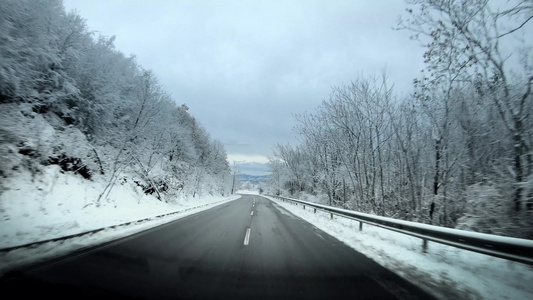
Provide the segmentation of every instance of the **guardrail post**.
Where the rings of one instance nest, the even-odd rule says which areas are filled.
[[[363,227],[363,222],[360,221],[359,224],[360,222],[359,226],[359,230],[362,231]]]
[[[314,212],[316,215],[316,208],[314,208]]]
[[[427,239],[423,239],[422,250],[423,253],[427,253],[428,247],[428,243]]]
[[[303,209],[305,210],[305,205],[303,205]]]
[[[333,218],[333,213],[330,214],[331,218],[332,220]]]

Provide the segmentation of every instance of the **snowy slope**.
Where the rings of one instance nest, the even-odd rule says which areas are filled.
[[[143,219],[198,206],[237,198],[238,196],[227,197],[213,196],[220,185],[210,176],[192,178],[202,183],[186,186],[195,193],[171,186],[158,199],[155,193],[147,193],[144,186],[138,183],[143,181],[135,167],[121,168],[120,172],[113,173],[113,161],[119,151],[108,143],[92,144],[80,130],[73,126],[67,125],[53,113],[38,114],[29,103],[1,103],[0,111],[0,249],[8,248],[81,233],[110,226]],[[62,254],[144,229],[210,207],[206,206],[195,210],[161,219],[98,233],[89,237],[77,238],[67,242],[55,242],[33,248],[10,251],[0,251],[0,274],[21,265]],[[153,167],[150,175],[166,174],[160,167],[163,163]]]
[[[113,189],[108,199],[98,207],[92,203],[92,199],[96,198],[103,188],[102,183],[87,181],[77,176],[60,173],[58,166],[50,166],[45,169],[50,180],[31,183],[29,179],[25,181],[20,180],[9,183],[13,187],[1,195],[0,200],[3,205],[3,216],[0,229],[0,248],[4,248],[78,233],[149,217],[221,200],[228,197],[221,197],[185,198],[166,203],[158,200],[151,195],[145,195],[140,189],[136,191],[127,185],[119,185]],[[32,189],[29,185],[37,187]]]
[[[23,265],[64,254],[72,251],[114,239],[165,223],[240,197],[237,195],[228,197],[216,196],[208,196],[192,198],[179,198],[167,203],[157,200],[153,195],[147,195],[138,187],[128,182],[115,186],[105,201],[97,208],[93,201],[104,188],[105,181],[87,181],[78,175],[60,172],[58,165],[43,167],[44,172],[34,178],[27,171],[3,183],[10,188],[0,195],[2,218],[0,222],[0,249],[52,239],[165,214],[203,205],[196,209],[154,220],[99,232],[90,236],[81,237],[63,241],[48,243],[34,248],[0,252],[0,274]]]

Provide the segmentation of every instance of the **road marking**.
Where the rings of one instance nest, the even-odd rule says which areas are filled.
[[[250,232],[251,229],[249,228],[247,228],[246,234],[244,240],[244,245],[247,246],[249,244]]]
[[[252,210],[251,212],[251,216],[253,216],[254,212]]]

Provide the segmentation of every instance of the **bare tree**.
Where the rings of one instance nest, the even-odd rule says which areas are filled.
[[[498,7],[491,7],[495,4],[485,0],[464,1],[421,0],[423,1],[410,1],[409,18],[400,23],[401,27],[413,31],[417,39],[428,42],[425,56],[428,63],[429,76],[435,81],[445,75],[450,79],[468,81],[476,86],[479,93],[491,101],[512,140],[513,170],[515,181],[514,206],[516,211],[520,210],[523,197],[523,182],[531,173],[533,160],[531,156],[531,141],[525,125],[530,113],[528,104],[531,100],[532,70],[529,61],[531,59],[530,42],[522,39],[522,43],[509,47],[512,43],[511,36],[520,38],[533,16],[532,1],[510,1]],[[521,70],[515,66],[522,66]]]

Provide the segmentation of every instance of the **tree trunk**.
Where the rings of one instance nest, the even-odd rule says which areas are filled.
[[[524,177],[524,168],[522,164],[522,157],[524,154],[524,143],[523,138],[524,130],[523,126],[522,121],[519,117],[515,115],[514,120],[514,127],[516,131],[513,136],[514,148],[514,156],[515,178],[515,182],[516,186],[514,198],[515,208],[516,212],[521,210],[521,204],[523,189],[522,185]]]
[[[435,171],[433,187],[433,191],[434,195],[438,194],[439,185],[440,169],[440,162],[441,158],[440,145],[442,139],[437,139],[439,140],[435,140]]]
[[[439,187],[440,167],[441,153],[440,144],[442,140],[441,138],[435,140],[435,170],[433,188],[434,197],[433,198],[434,200],[437,195],[438,195]],[[434,210],[435,206],[435,203],[432,199],[432,201],[429,214],[430,216],[430,221],[432,225],[432,223]]]

